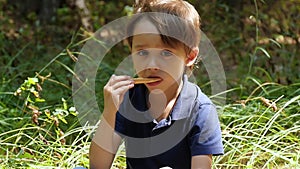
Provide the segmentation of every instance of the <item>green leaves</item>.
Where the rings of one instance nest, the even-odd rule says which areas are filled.
[[[256,97],[237,103],[229,104],[223,107],[223,111],[220,115],[220,119],[222,127],[225,150],[225,155],[214,158],[216,168],[234,168],[237,166],[243,168],[298,168],[299,164],[300,138],[299,139],[300,126],[299,119],[300,121],[299,106],[300,95],[292,97],[282,96],[281,97],[272,99],[272,101],[262,97]],[[276,92],[280,92],[285,89],[278,86],[276,91],[271,88],[265,88],[269,93]],[[278,108],[274,109],[275,102]],[[267,97],[268,95],[262,95]]]
[[[39,78],[31,78],[29,76],[27,80],[25,80],[25,84],[28,83],[28,85],[36,85],[36,82],[37,84],[39,80],[37,79]]]
[[[259,46],[255,48],[255,53],[257,53],[257,51],[262,51],[265,55],[266,56],[269,58],[271,58],[270,54],[267,52],[267,50]]]

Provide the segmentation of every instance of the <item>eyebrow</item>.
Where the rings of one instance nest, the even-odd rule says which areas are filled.
[[[148,45],[146,44],[138,44],[134,45],[131,47],[139,49],[140,48],[151,48],[146,46]],[[165,44],[164,45],[159,47],[158,46],[155,48],[163,48],[170,49],[174,49],[174,48]]]

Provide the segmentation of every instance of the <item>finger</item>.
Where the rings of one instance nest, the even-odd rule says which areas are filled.
[[[130,83],[134,83],[133,79],[129,76],[120,76],[112,75],[109,81],[106,86],[110,86],[113,88],[111,89],[116,89],[122,86],[132,84]]]
[[[124,93],[128,90],[134,86],[134,82],[132,80],[128,80],[126,81],[121,81],[116,83],[112,85],[105,85],[103,89],[105,96],[114,95],[114,96],[122,94],[124,94],[119,92],[123,92],[125,88],[125,92]]]
[[[134,87],[134,84],[132,83],[128,85],[119,86],[121,87],[115,89],[114,91],[113,89],[113,93],[117,95],[121,95],[120,96],[125,94],[130,88]]]
[[[133,84],[134,84],[133,80],[122,80],[124,81],[120,81],[115,83],[111,86],[113,88],[111,89],[115,89],[114,90],[119,88],[123,86],[127,86]]]
[[[114,75],[112,75],[110,79],[111,84],[113,84],[117,82],[128,80],[132,80],[133,79],[129,76],[123,75],[118,76]]]
[[[125,94],[128,90],[134,86],[134,84],[133,84],[129,86],[124,86],[120,88],[117,90],[115,91],[118,93],[119,97],[119,103],[121,104],[123,102]]]
[[[115,77],[114,76],[116,75],[113,74],[109,79],[106,85],[108,86],[111,85],[112,82]]]
[[[125,79],[130,79],[129,76],[117,76],[113,74],[108,81],[105,86],[105,87],[112,86],[119,81],[122,81],[122,79],[127,80]]]

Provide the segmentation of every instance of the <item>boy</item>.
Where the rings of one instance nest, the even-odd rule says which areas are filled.
[[[142,84],[135,84],[132,77],[112,75],[104,88],[104,105],[103,116],[90,147],[90,168],[111,168],[111,166],[116,152],[123,138],[125,142],[127,168],[139,169],[144,168],[159,168],[166,167],[182,169],[193,168],[211,168],[212,162],[212,155],[218,155],[223,154],[223,148],[220,127],[216,110],[212,103],[195,84],[190,83],[187,79],[188,72],[192,70],[197,58],[200,39],[200,18],[194,7],[184,0],[146,0],[137,2],[135,11],[138,15],[134,16],[128,26],[128,43],[131,50],[134,67],[138,76],[142,78],[154,78],[159,80],[150,83]]]

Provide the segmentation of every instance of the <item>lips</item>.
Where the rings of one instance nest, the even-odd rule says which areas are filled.
[[[149,78],[158,78],[162,80],[163,79],[159,76],[149,75],[151,76],[146,77]]]
[[[158,78],[162,80],[160,80],[155,82],[149,83],[148,83],[145,85],[152,86],[156,86],[160,84],[163,80],[160,76],[149,76],[146,78]]]

